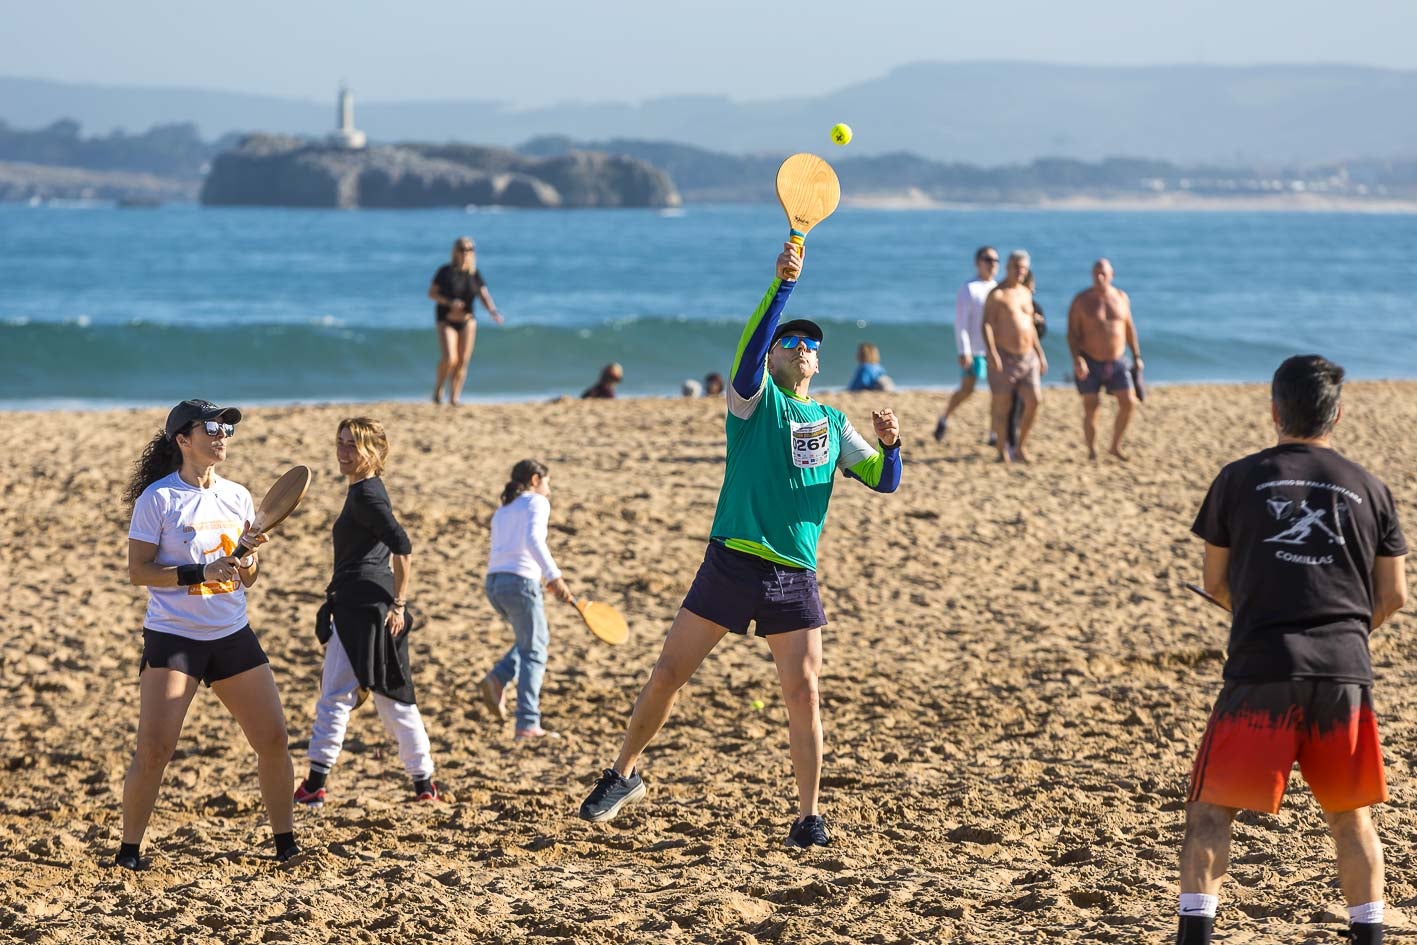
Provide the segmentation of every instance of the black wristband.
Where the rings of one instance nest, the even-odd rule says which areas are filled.
[[[895,444],[887,446],[882,442],[878,440],[878,442],[882,449],[887,451],[894,450],[899,450],[901,445],[901,440],[898,438]]]
[[[177,566],[177,586],[188,586],[201,584],[205,582],[205,564],[189,564]]]

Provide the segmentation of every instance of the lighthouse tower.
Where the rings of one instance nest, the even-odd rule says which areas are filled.
[[[329,136],[329,143],[337,147],[353,150],[365,148],[368,136],[354,127],[354,109],[353,94],[346,85],[341,84],[338,98],[337,127],[334,133]]]

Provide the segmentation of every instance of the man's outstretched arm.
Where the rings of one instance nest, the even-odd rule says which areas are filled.
[[[788,242],[778,260],[777,275],[743,329],[730,373],[729,409],[743,420],[752,415],[763,387],[769,348],[787,300],[800,274],[802,264],[801,247]]]

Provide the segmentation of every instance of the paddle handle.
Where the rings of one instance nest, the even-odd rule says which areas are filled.
[[[1228,608],[1216,598],[1201,587],[1193,583],[1187,583],[1183,586],[1194,592],[1209,602],[1220,608],[1229,612]]]
[[[794,228],[790,228],[789,241],[801,247],[805,247],[805,233]]]

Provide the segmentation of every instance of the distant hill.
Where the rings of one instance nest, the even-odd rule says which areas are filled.
[[[1039,158],[1025,163],[986,167],[967,163],[934,161],[907,153],[858,156],[835,150],[828,153],[842,183],[845,199],[867,202],[911,200],[969,204],[1034,204],[1076,197],[1158,197],[1167,193],[1222,198],[1302,194],[1361,200],[1376,198],[1410,200],[1417,196],[1417,160],[1365,160],[1289,166],[1274,165],[1264,170],[1242,165],[1183,165],[1154,159],[1112,158],[1089,162],[1057,157]],[[773,202],[775,171],[786,152],[736,156],[672,142],[625,139],[580,142],[560,135],[529,140],[520,150],[525,154],[546,157],[585,151],[617,154],[642,160],[669,173],[685,202]]]
[[[580,139],[626,138],[710,143],[718,151],[741,154],[828,149],[826,131],[836,120],[852,123],[857,137],[847,153],[855,156],[910,152],[935,160],[992,166],[1024,163],[1045,155],[1090,162],[1127,154],[1177,163],[1272,166],[1353,159],[1417,157],[1417,123],[1403,120],[1417,96],[1417,71],[1329,65],[1095,67],[1000,62],[992,63],[919,63],[812,98],[743,102],[712,96],[681,96],[638,103],[570,103],[524,110],[489,101],[377,102],[377,90],[363,88],[356,121],[375,141],[458,141],[507,146],[548,134]],[[325,103],[211,91],[70,84],[0,77],[0,120],[29,129],[70,117],[96,133],[192,121],[207,139],[238,130],[308,135],[323,133],[334,125],[334,95]]]
[[[234,148],[217,155],[201,189],[201,203],[218,206],[283,206],[337,208],[417,208],[476,205],[532,208],[571,207],[671,207],[682,203],[668,175],[644,162],[627,156],[572,151],[540,159],[508,150],[464,145],[383,145],[354,150],[295,137],[251,135]]]

